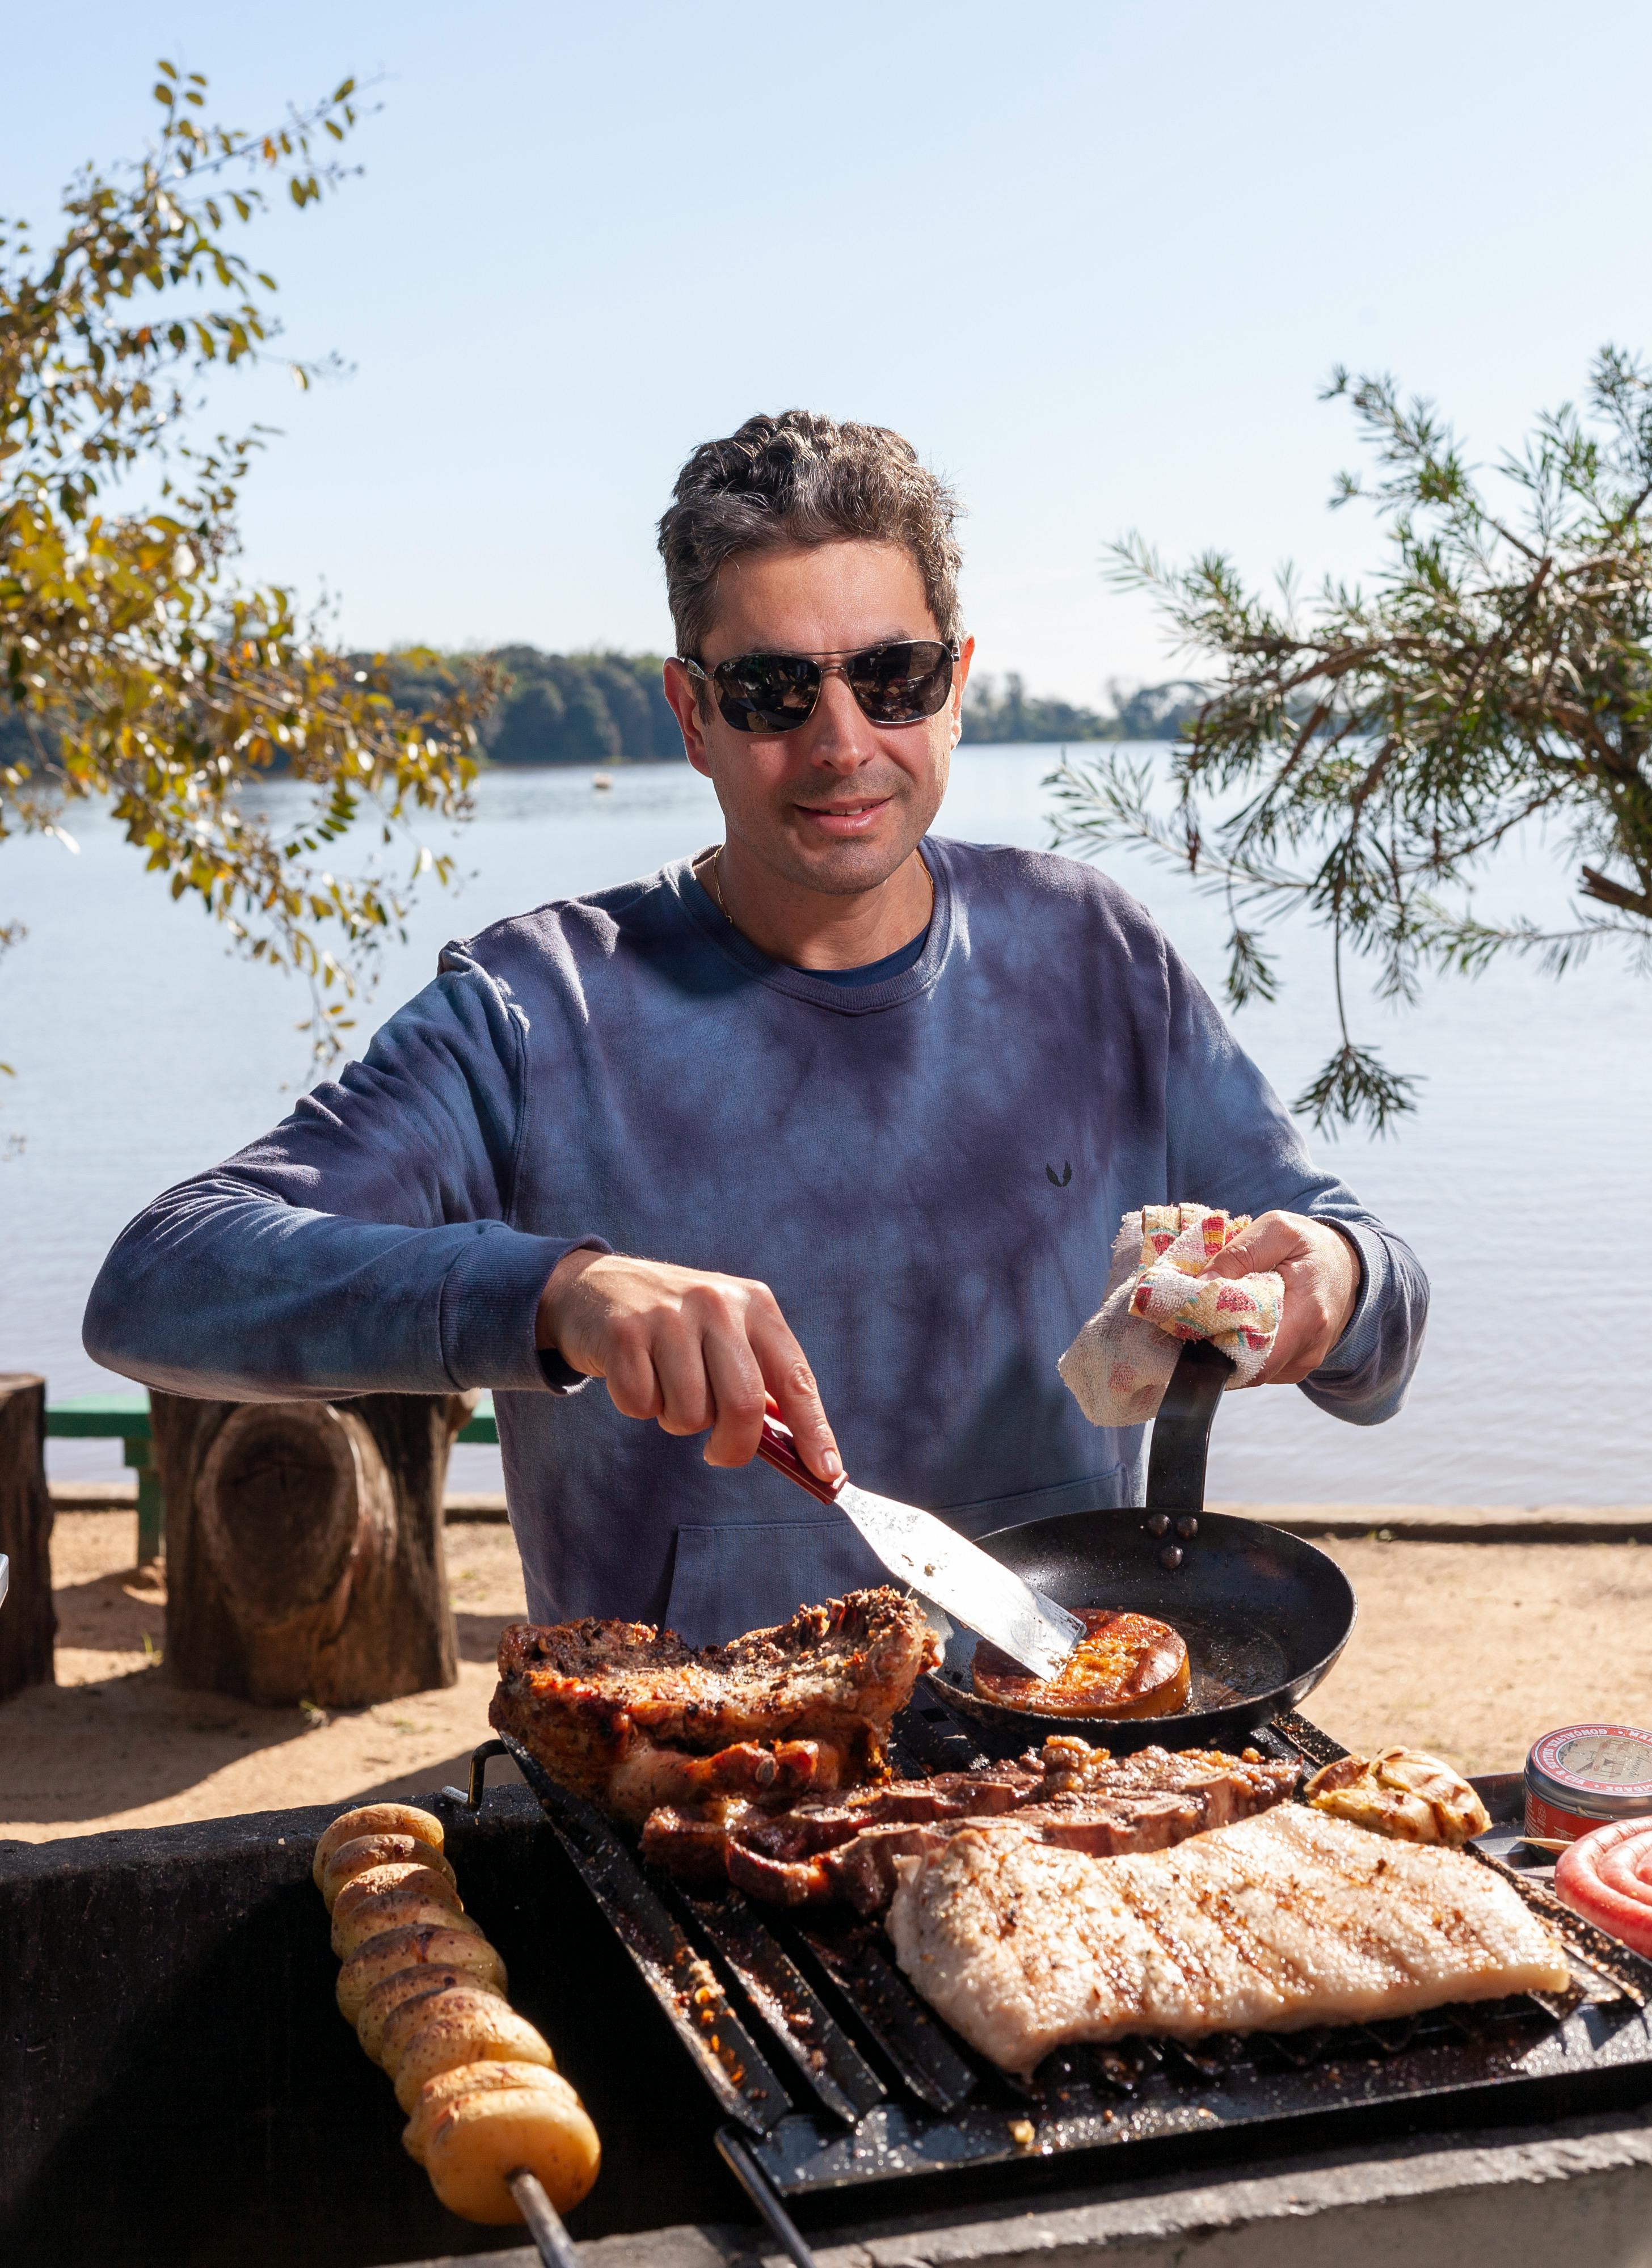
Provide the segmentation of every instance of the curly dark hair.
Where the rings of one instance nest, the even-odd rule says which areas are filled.
[[[679,656],[696,659],[714,614],[717,577],[725,562],[738,555],[785,543],[815,545],[851,539],[900,544],[916,562],[940,637],[952,645],[962,636],[957,578],[962,557],[952,530],[961,507],[950,486],[923,467],[911,444],[895,431],[795,409],[748,418],[731,437],[699,445],[683,466],[658,531]]]

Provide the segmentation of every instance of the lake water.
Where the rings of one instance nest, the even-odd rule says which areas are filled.
[[[1369,1432],[1334,1423],[1288,1388],[1228,1396],[1215,1431],[1209,1491],[1221,1499],[1607,1504],[1652,1499],[1652,1397],[1646,1386],[1643,1288],[1651,1278],[1652,986],[1603,958],[1558,986],[1519,968],[1431,988],[1420,1010],[1399,1018],[1373,1008],[1361,1027],[1399,1066],[1427,1074],[1420,1114],[1384,1143],[1353,1138],[1316,1147],[1419,1250],[1434,1285],[1429,1340],[1409,1405],[1398,1419]],[[31,934],[0,966],[0,1053],[19,1074],[0,1084],[0,1133],[23,1137],[22,1152],[0,1165],[0,1368],[43,1370],[56,1397],[112,1383],[82,1352],[78,1317],[100,1256],[124,1221],[157,1190],[269,1127],[308,1077],[300,988],[229,956],[203,916],[172,903],[106,821],[78,820],[79,857],[50,842],[11,841],[0,854],[0,919],[21,918]],[[426,978],[440,942],[522,908],[649,871],[720,832],[709,786],[684,765],[621,770],[605,795],[580,771],[487,775],[460,847],[466,879],[458,893],[428,892],[363,1019],[363,1034]],[[967,839],[1044,845],[1050,748],[961,749],[939,831]],[[1284,998],[1238,1018],[1238,1035],[1284,1094],[1296,1093],[1331,1045],[1330,981],[1319,941],[1305,932],[1287,947]],[[1221,969],[1221,911],[1182,878],[1128,854],[1105,863],[1147,903],[1213,990]],[[113,1445],[54,1443],[53,1472],[82,1476],[120,1470]],[[1552,893],[1552,860],[1538,847],[1497,880],[1503,892]],[[493,1453],[464,1449],[455,1462],[457,1486],[498,1486]]]

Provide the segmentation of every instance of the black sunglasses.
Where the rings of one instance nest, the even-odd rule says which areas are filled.
[[[748,733],[781,733],[800,727],[814,714],[826,675],[842,674],[867,718],[880,725],[904,725],[927,718],[940,711],[949,695],[960,649],[928,639],[895,642],[824,661],[807,655],[749,654],[726,660],[709,672],[691,658],[681,658],[682,667],[713,688],[720,714],[735,730]]]

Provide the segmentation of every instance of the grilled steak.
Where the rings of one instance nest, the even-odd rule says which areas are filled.
[[[936,1642],[919,1607],[891,1588],[880,1587],[800,1610],[786,1624],[749,1633],[724,1646],[691,1649],[671,1631],[616,1621],[586,1620],[552,1627],[513,1624],[502,1636],[490,1723],[520,1741],[557,1782],[636,1822],[657,1806],[834,1788],[879,1770],[890,1720],[909,1698],[918,1675],[937,1660]]]
[[[893,1890],[895,1859],[934,1849],[966,1824],[1010,1814],[1029,1836],[1097,1855],[1154,1850],[1271,1807],[1293,1792],[1296,1766],[1220,1752],[1148,1748],[1121,1759],[1072,1736],[1056,1736],[1015,1763],[802,1799],[779,1808],[771,1801],[669,1805],[650,1814],[642,1836],[645,1857],[698,1881],[714,1880],[720,1867],[734,1885],[769,1903],[796,1906],[842,1896],[867,1915],[881,1910]]]
[[[1440,2005],[1567,1985],[1564,1948],[1513,1889],[1472,1857],[1446,1849],[1398,1845],[1299,1804],[1288,1804],[1151,1855],[1097,1859],[1034,1839],[1018,1817],[958,1831],[936,1848],[896,1862],[898,1881],[886,1924],[901,1967],[918,1990],[962,2036],[1007,2070],[1028,2074],[1053,2047],[1144,2031],[1191,2039],[1216,2030],[1287,2029],[1402,2015]]]

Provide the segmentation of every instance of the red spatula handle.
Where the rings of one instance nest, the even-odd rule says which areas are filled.
[[[822,1503],[833,1506],[840,1483],[828,1483],[818,1478],[803,1462],[791,1431],[772,1414],[765,1415],[757,1454],[763,1461]]]

